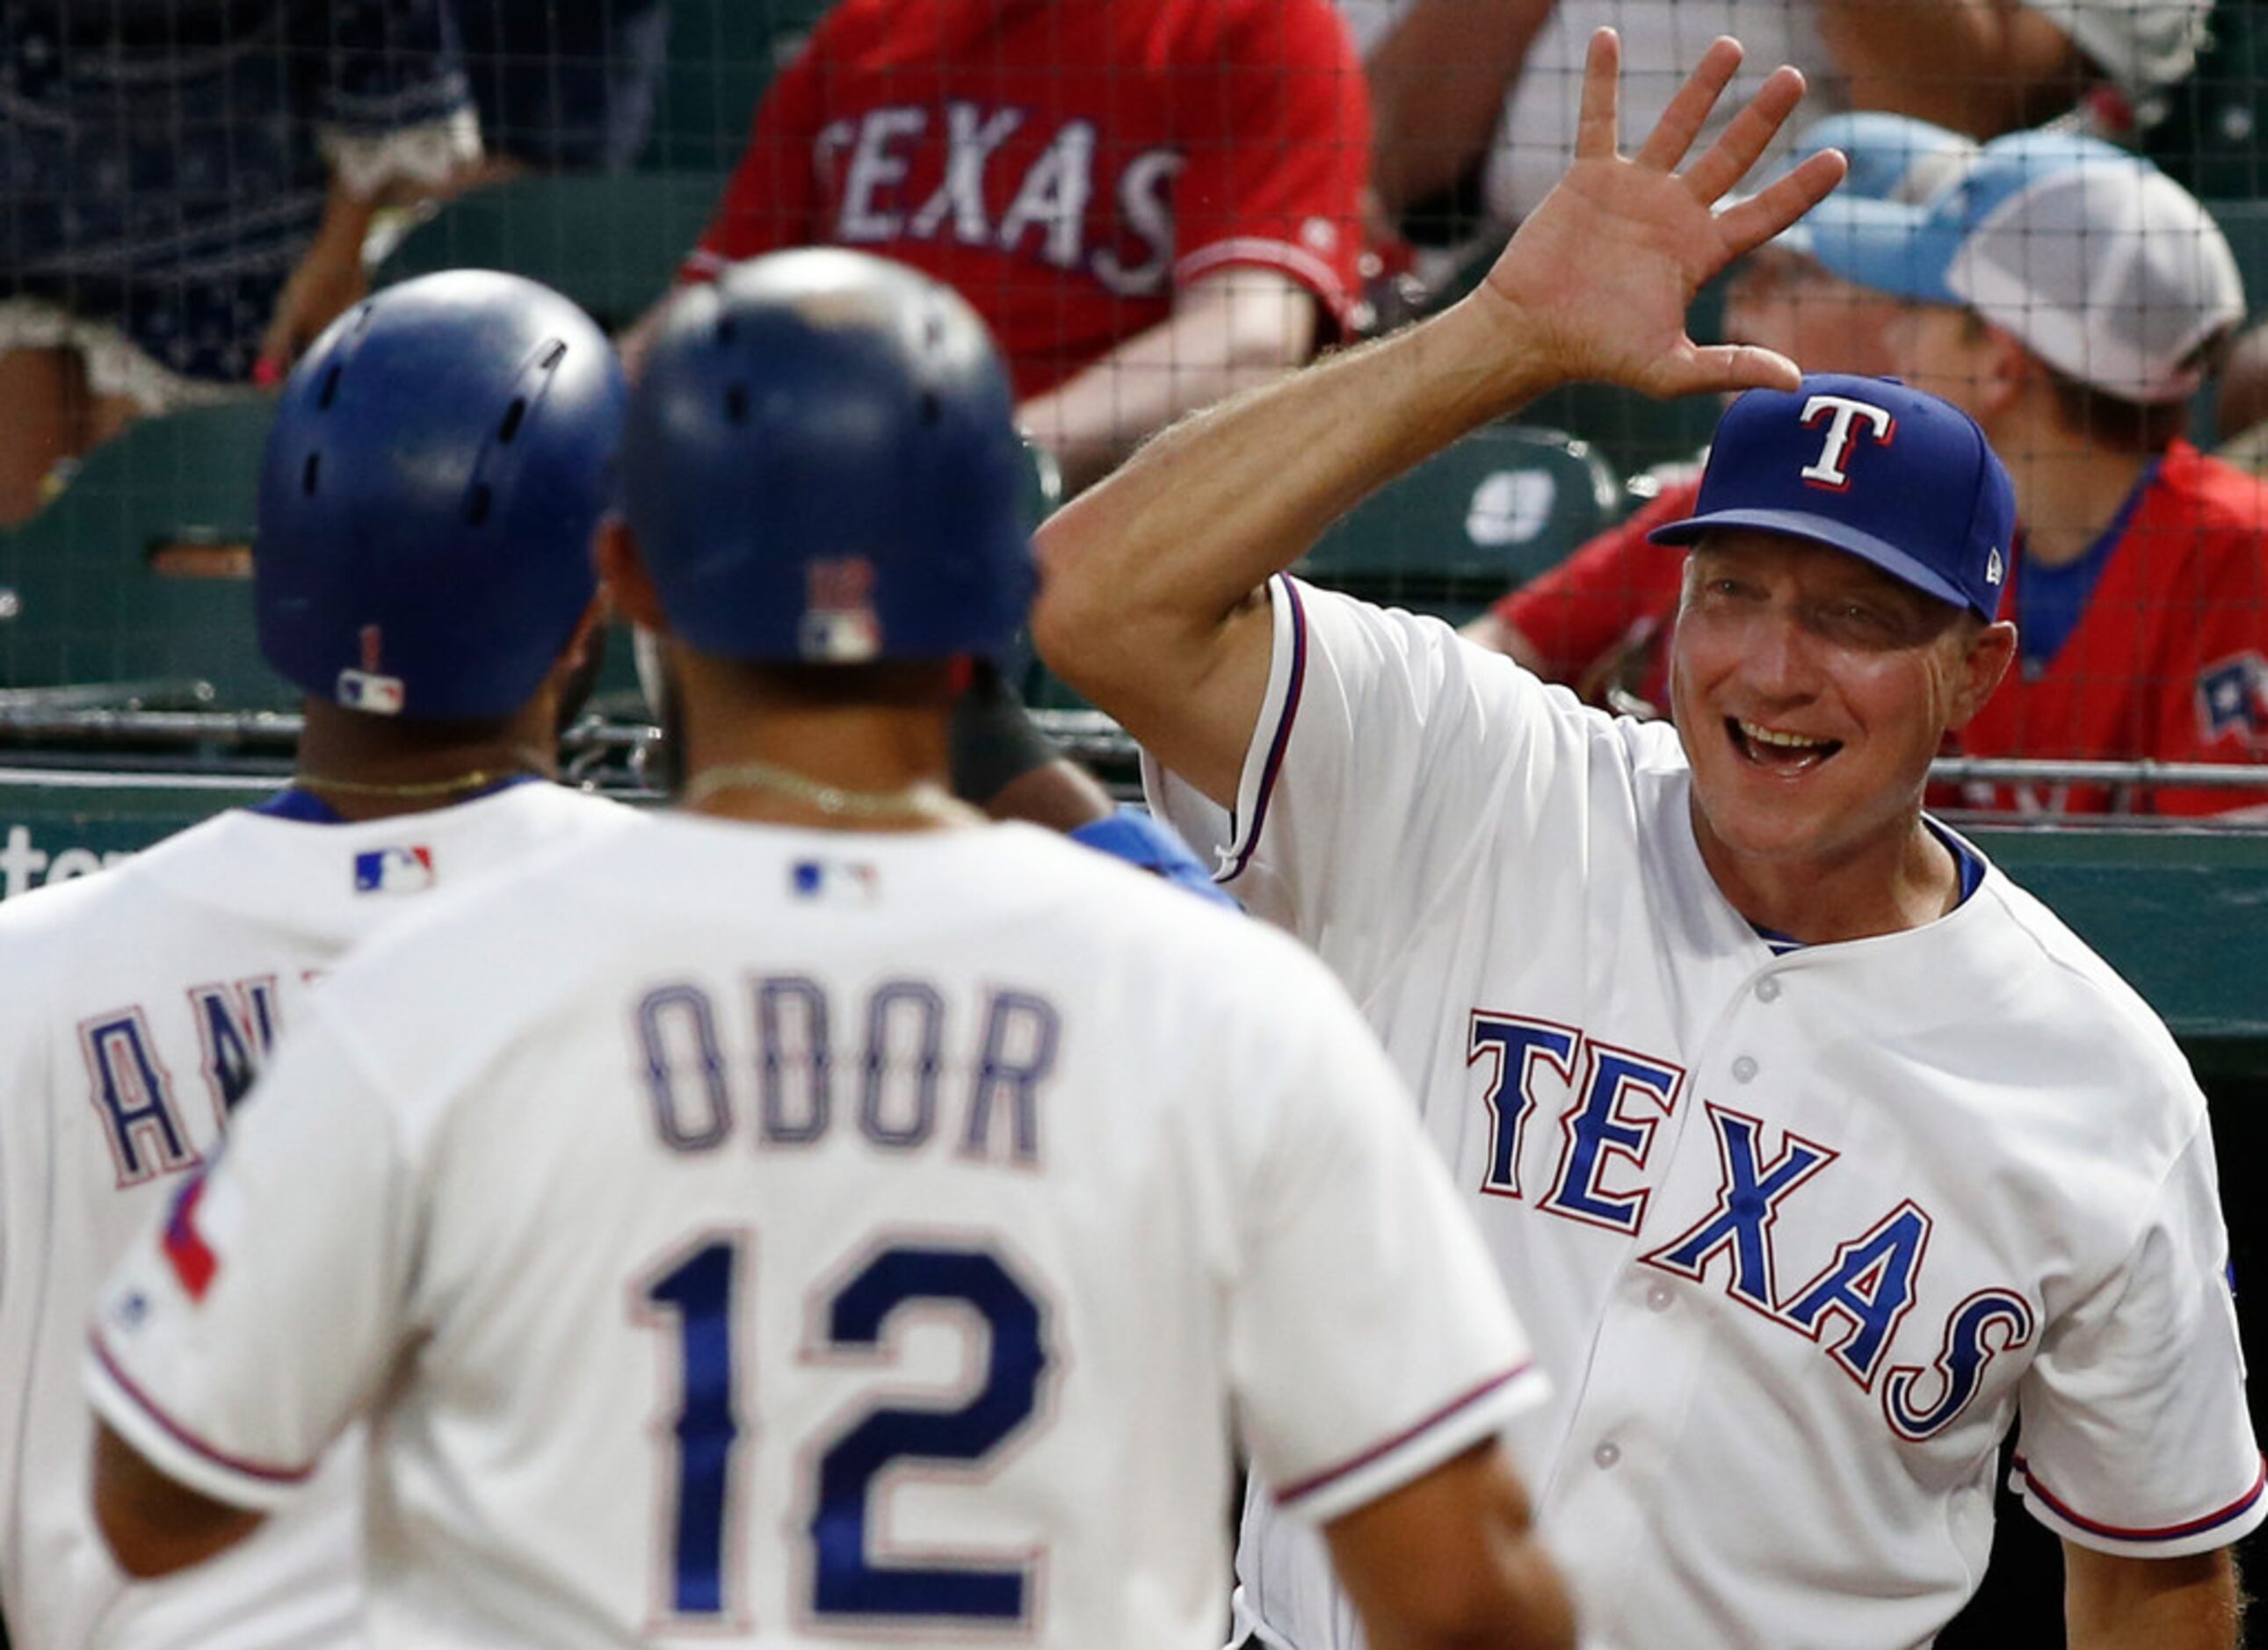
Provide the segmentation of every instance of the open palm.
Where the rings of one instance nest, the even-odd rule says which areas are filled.
[[[1573,163],[1555,188],[1527,219],[1486,277],[1481,291],[1512,306],[1507,323],[1527,329],[1569,375],[1623,384],[1656,396],[1796,384],[1797,368],[1778,353],[1750,347],[1696,345],[1684,330],[1687,310],[1699,288],[1734,259],[1778,233],[1837,186],[1846,166],[1833,150],[1814,156],[1756,194],[1720,212],[1712,210],[1749,171],[1802,97],[1802,77],[1784,66],[1771,75],[1705,155],[1682,173],[1676,170],[1742,61],[1740,48],[1727,38],[1714,42],[1634,156],[1618,153],[1619,40],[1603,28],[1591,41]]]

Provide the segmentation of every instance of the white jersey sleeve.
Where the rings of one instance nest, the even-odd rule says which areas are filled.
[[[1466,643],[1440,620],[1386,609],[1280,576],[1270,585],[1275,626],[1269,685],[1230,815],[1146,757],[1143,772],[1150,802],[1195,846],[1218,854],[1217,879],[1256,912],[1305,938],[1362,998],[1367,984],[1406,959],[1414,937],[1440,928],[1443,889],[1469,889],[1462,873],[1480,855],[1519,871],[1521,856],[1570,785],[1607,785],[1626,799],[1632,764],[1623,744],[1675,746],[1666,728],[1616,720],[1586,708],[1565,688],[1543,683],[1507,659]]]
[[[1423,1138],[1399,1081],[1339,988],[1309,957],[1285,963],[1307,976],[1299,1022],[1270,1057],[1278,1102],[1266,1115],[1271,1133],[1241,1194],[1247,1261],[1233,1291],[1227,1358],[1255,1464],[1286,1510],[1324,1522],[1412,1480],[1550,1396],[1470,1219],[1459,1204],[1445,1168]]]
[[[2268,1487],[2244,1406],[2241,1352],[2209,1131],[2201,1123],[2149,1204],[2124,1266],[2051,1326],[2021,1388],[2020,1442],[2010,1484],[2035,1516],[2064,1539],[2129,1558],[2164,1558],[2212,1551],[2240,1538],[2268,1518]]]
[[[243,1106],[225,1153],[182,1188],[149,1237],[129,1249],[101,1295],[86,1365],[89,1396],[99,1416],[165,1473],[217,1500],[263,1511],[282,1506],[313,1471],[326,1447],[369,1401],[391,1363],[401,1327],[415,1216],[406,1164],[390,1117],[328,1016],[313,1005],[256,1094]]]

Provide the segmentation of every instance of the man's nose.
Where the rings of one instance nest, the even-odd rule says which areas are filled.
[[[1792,702],[1808,697],[1815,689],[1816,671],[1808,634],[1793,609],[1775,604],[1758,615],[1743,640],[1741,674],[1745,682],[1754,691],[1778,702]]]

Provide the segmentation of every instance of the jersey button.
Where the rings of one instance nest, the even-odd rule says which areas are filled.
[[[1616,1466],[1621,1458],[1621,1452],[1618,1446],[1610,1440],[1597,1445],[1593,1453],[1593,1459],[1596,1466],[1602,1470],[1609,1470]]]
[[[1759,1068],[1756,1061],[1750,1057],[1742,1056],[1734,1058],[1731,1067],[1732,1073],[1737,1081],[1743,1083],[1750,1082],[1756,1074]]]
[[[1781,994],[1781,986],[1777,978],[1766,977],[1759,982],[1756,988],[1756,995],[1759,1001],[1769,1004],[1777,1000]]]
[[[1668,1285],[1657,1284],[1649,1288],[1646,1300],[1648,1308],[1656,1313],[1667,1311],[1673,1303],[1674,1296],[1671,1288]]]

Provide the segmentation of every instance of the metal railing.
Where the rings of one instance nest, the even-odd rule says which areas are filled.
[[[12,765],[0,770],[0,784],[63,783],[57,776],[76,771],[83,785],[99,782],[90,770],[118,779],[123,764],[153,764],[169,770],[149,782],[178,784],[206,771],[222,786],[255,774],[279,772],[301,731],[302,718],[290,711],[146,709],[118,702],[140,684],[110,684],[107,689],[0,691],[0,740],[6,740]],[[1947,758],[1933,763],[1932,778],[1948,784],[2105,787],[2140,793],[2164,788],[2268,791],[2268,764]],[[642,786],[661,731],[649,722],[586,715],[561,736],[565,769],[574,776]],[[1103,770],[1130,776],[1138,747],[1109,715],[1089,710],[1040,710],[1034,719],[1070,756]],[[149,683],[146,697],[175,704],[194,697],[190,683]],[[2230,823],[2268,831],[2268,819],[2249,818]]]

